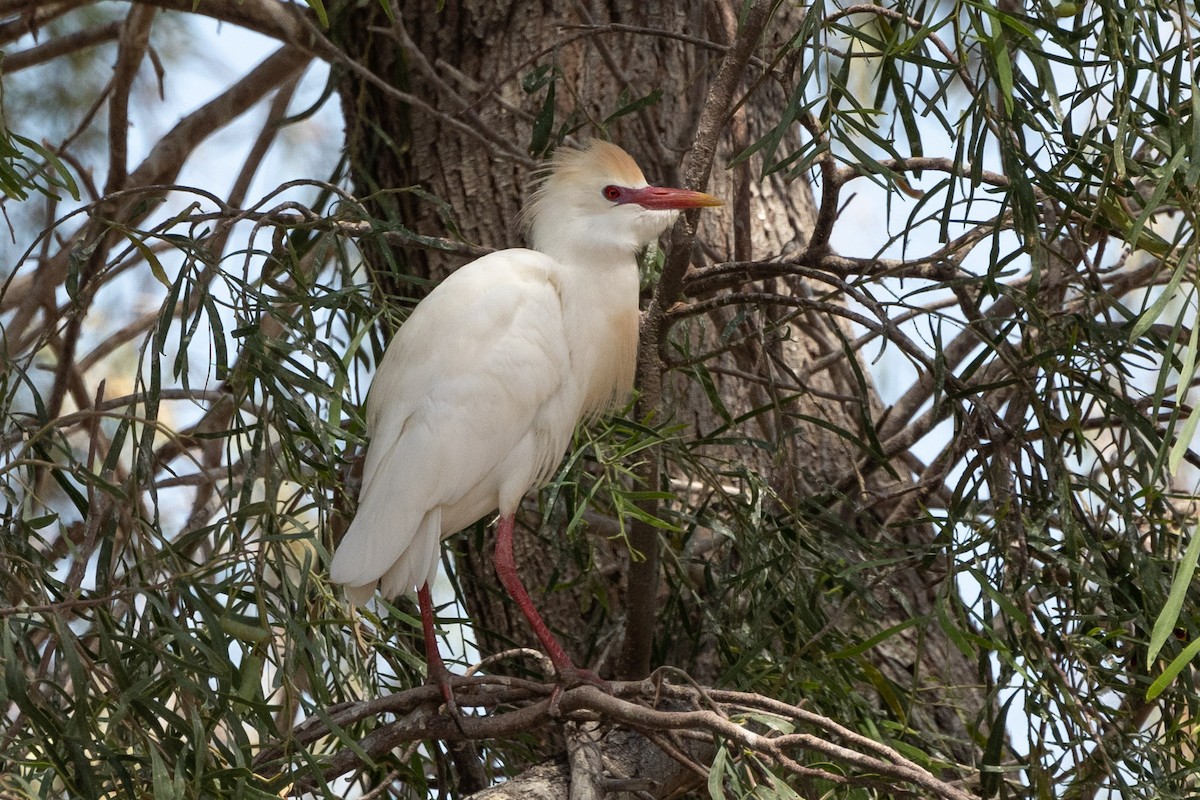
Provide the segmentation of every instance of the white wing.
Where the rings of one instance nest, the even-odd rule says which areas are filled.
[[[521,249],[496,252],[460,268],[420,303],[389,346],[375,378],[367,404],[368,445],[358,512],[331,564],[331,579],[347,585],[351,598],[367,598],[381,576],[387,594],[409,591],[434,577],[441,537],[463,528],[496,509],[510,514],[531,486],[548,475],[561,458],[578,417],[580,398],[566,343],[556,261],[543,254]]]

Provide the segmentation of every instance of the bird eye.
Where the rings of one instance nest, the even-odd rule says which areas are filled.
[[[601,191],[605,199],[615,202],[621,199],[622,195],[622,191],[619,187],[612,185],[608,185]]]

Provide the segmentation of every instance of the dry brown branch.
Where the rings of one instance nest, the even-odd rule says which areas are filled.
[[[0,15],[18,17],[0,25],[0,47],[28,35],[37,36],[43,26],[77,8],[86,4],[89,0],[61,0],[57,2],[45,2],[45,0],[11,0],[0,6]]]
[[[158,142],[140,166],[126,178],[124,165],[125,151],[121,136],[114,137],[110,150],[109,194],[98,205],[99,216],[89,221],[78,235],[88,245],[88,264],[79,277],[79,300],[69,310],[68,321],[59,350],[54,386],[47,403],[48,414],[57,417],[67,392],[75,361],[74,351],[84,313],[96,287],[88,285],[107,259],[109,250],[123,234],[110,223],[133,226],[153,210],[153,204],[145,204],[131,217],[132,204],[141,193],[129,194],[123,203],[117,203],[121,188],[145,189],[148,185],[171,182],[199,142],[244,112],[277,85],[298,73],[308,61],[307,55],[284,47],[220,96],[186,117]],[[129,81],[140,57],[149,25],[148,12],[141,12],[126,23],[132,37],[125,49],[132,53],[125,68],[119,58],[117,74],[124,77],[115,86],[126,86],[117,95],[127,94]],[[74,243],[25,279],[47,285],[61,282],[77,252]],[[57,324],[57,320],[50,316],[42,323],[48,327]],[[86,391],[76,399],[83,406],[88,402]],[[20,297],[6,290],[5,295],[10,298]]]
[[[731,32],[732,46],[724,57],[712,83],[697,126],[685,173],[685,185],[702,190],[707,186],[717,149],[717,144],[732,110],[734,99],[754,49],[762,36],[774,7],[773,3],[761,0],[749,6],[739,30]],[[636,381],[642,392],[639,402],[640,416],[657,413],[662,401],[664,366],[661,355],[668,331],[667,313],[682,294],[684,277],[690,264],[697,214],[693,211],[680,216],[672,230],[670,254],[642,319]],[[627,595],[646,599],[641,603],[632,605],[626,618],[622,648],[618,661],[617,674],[627,678],[648,674],[657,611],[650,599],[656,597],[659,578],[659,531],[642,522],[634,522],[630,535],[630,548],[642,556],[631,563],[626,576]],[[658,486],[657,459],[647,459],[640,478],[646,486]],[[656,513],[653,502],[645,510],[652,516]]]
[[[306,747],[348,726],[387,714],[399,716],[398,722],[381,724],[359,739],[356,745],[338,750],[325,769],[325,781],[344,774],[406,742],[434,739],[453,741],[508,737],[547,725],[596,720],[637,730],[659,737],[674,733],[733,743],[740,752],[751,753],[797,776],[821,778],[839,783],[870,785],[880,779],[909,785],[927,796],[958,800],[970,800],[970,794],[939,779],[887,745],[852,731],[826,717],[768,697],[691,685],[673,685],[654,680],[612,683],[610,694],[588,685],[564,691],[556,704],[561,718],[553,717],[551,700],[554,684],[538,684],[496,676],[454,679],[455,695],[460,708],[484,708],[490,712],[485,716],[465,716],[459,723],[430,710],[441,699],[436,686],[421,686],[385,698],[349,703],[329,709],[327,717],[313,717],[296,726],[288,739],[268,747],[254,761],[260,771],[286,770],[286,760],[296,747]],[[810,730],[785,733],[753,723],[754,715],[766,715]],[[671,746],[670,751],[686,770],[706,770]],[[838,765],[836,773],[819,765],[823,760]],[[811,755],[816,762],[803,763]]]
[[[197,13],[250,30],[307,52],[311,56],[321,56],[328,53],[311,36],[312,30],[306,21],[311,17],[311,12],[304,4],[269,0],[202,0],[198,3],[188,0],[133,0],[136,4],[189,13]]]
[[[265,59],[220,95],[185,117],[167,134],[158,141],[147,157],[131,175],[129,185],[144,186],[173,183],[183,164],[199,143],[254,106],[265,96],[300,73],[309,63],[311,57],[294,48],[284,46]]]
[[[115,40],[122,26],[121,22],[115,21],[110,23],[63,35],[39,45],[4,56],[3,67],[5,72],[11,74],[26,68],[52,61],[57,58],[84,50],[102,43]]]
[[[124,189],[127,177],[129,101],[134,78],[148,50],[151,27],[154,19],[155,9],[149,7],[133,6],[123,24],[118,43],[118,54],[110,84],[113,90],[109,96],[109,159],[105,195]]]

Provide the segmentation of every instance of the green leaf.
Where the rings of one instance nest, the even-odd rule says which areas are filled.
[[[792,720],[783,716],[762,712],[749,712],[739,716],[738,719],[743,719],[757,722],[775,731],[785,734],[790,734],[794,732],[796,726]]]
[[[904,704],[890,681],[876,666],[864,659],[859,662],[859,666],[897,720],[903,725],[907,725],[908,714]]]
[[[258,644],[265,642],[270,638],[271,634],[270,630],[263,626],[261,620],[247,616],[234,614],[230,612],[220,618],[220,626],[223,631],[242,641]]]
[[[1192,154],[1185,180],[1188,187],[1194,190],[1200,180],[1200,157],[1196,156],[1200,153],[1200,91],[1194,88],[1190,93],[1191,117],[1191,137],[1190,150]]]
[[[237,695],[241,699],[248,702],[252,700],[261,689],[263,670],[265,663],[264,658],[256,653],[251,653],[245,657],[237,669],[238,677]]]
[[[829,654],[830,658],[840,659],[856,657],[871,649],[881,642],[886,640],[899,633],[918,624],[923,624],[929,621],[927,616],[914,617],[880,631],[862,642]]]
[[[390,21],[395,22],[395,15],[392,4],[387,0],[378,0],[381,7]],[[436,10],[439,14],[443,9],[445,0],[438,0]]]
[[[121,230],[126,238],[140,254],[145,261],[155,279],[166,288],[170,289],[172,284],[161,262],[150,248],[135,231]]]
[[[1175,299],[1178,288],[1185,274],[1190,273],[1190,252],[1183,257],[1168,283],[1150,306],[1139,317],[1131,329],[1129,340],[1131,342],[1135,341],[1148,331],[1157,321],[1169,303]]]
[[[998,34],[992,43],[993,56],[997,71],[996,75],[1005,109],[1006,115],[1011,116],[1014,108],[1013,93],[1013,71],[1006,40]]]
[[[1165,642],[1174,630],[1186,597],[1187,592],[1196,571],[1197,560],[1200,555],[1200,525],[1193,531],[1189,542],[1172,583],[1166,603],[1156,619],[1152,632],[1148,649],[1147,664],[1153,663]]]
[[[51,524],[59,519],[58,513],[50,513],[48,514],[24,520],[24,524],[32,529],[39,530]]]
[[[530,145],[529,150],[532,155],[539,156],[543,154],[548,150],[555,116],[556,81],[551,79],[547,86],[546,96],[539,112],[532,125]]]
[[[619,107],[605,118],[602,124],[603,128],[618,119],[647,107],[655,105],[659,103],[663,95],[662,89],[657,89],[642,97],[626,103]]]
[[[1171,159],[1163,169],[1161,174],[1155,176],[1155,187],[1151,196],[1147,201],[1128,235],[1127,240],[1131,247],[1138,247],[1141,233],[1151,216],[1161,211],[1166,193],[1172,188],[1174,176],[1178,172],[1189,152],[1189,148],[1181,145],[1176,150]]]
[[[305,0],[308,6],[313,9],[318,19],[319,24],[324,28],[329,28],[329,19],[327,11],[322,0]]]
[[[177,787],[168,770],[155,742],[147,735],[146,744],[151,759],[152,773],[153,796],[158,800],[175,800],[182,797],[177,792]]]
[[[993,721],[989,731],[982,758],[983,768],[980,774],[981,795],[985,798],[991,797],[998,792],[1000,785],[1000,773],[988,767],[999,767],[1002,763],[1002,755],[1004,746],[1007,739],[1007,726],[1006,722],[1009,709],[1019,693],[1013,692],[1008,699],[1001,707]]]
[[[723,747],[719,747],[708,774],[708,789],[710,800],[726,800],[724,789],[724,776],[728,766],[728,751]]]
[[[1146,694],[1146,699],[1151,701],[1157,698],[1174,680],[1180,673],[1200,652],[1200,639],[1195,639],[1177,656],[1171,661],[1160,676],[1149,687]]]
[[[1189,450],[1195,438],[1198,423],[1200,423],[1200,409],[1193,409],[1188,415],[1183,424],[1177,432],[1175,440],[1169,455],[1167,467],[1170,474],[1174,477],[1178,472],[1178,468]],[[1199,326],[1193,326],[1193,336]],[[1180,381],[1180,386],[1187,385],[1184,381]]]
[[[59,199],[54,187],[65,189],[75,201],[81,199],[78,186],[71,174],[58,156],[33,140],[9,131],[3,131],[12,140],[33,152],[33,158],[21,152],[10,143],[5,141],[7,151],[2,159],[6,177],[14,177],[19,187],[13,192],[9,191],[11,185],[6,179],[5,184],[6,192],[17,199],[25,199],[28,195],[20,189],[32,188],[47,196]],[[44,179],[43,183],[34,178],[17,172],[10,167],[13,159],[26,163],[31,173]],[[40,159],[45,165],[36,162]]]
[[[522,77],[521,82],[523,91],[530,95],[554,79],[552,68],[548,65],[540,65]]]
[[[754,798],[762,798],[766,800],[800,800],[800,795],[777,776],[768,773],[766,781],[756,785],[748,796]]]

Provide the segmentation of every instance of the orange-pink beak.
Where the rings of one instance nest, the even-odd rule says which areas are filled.
[[[625,202],[635,203],[649,210],[680,210],[724,205],[723,201],[711,195],[701,192],[683,189],[647,186],[643,188],[629,190]]]

